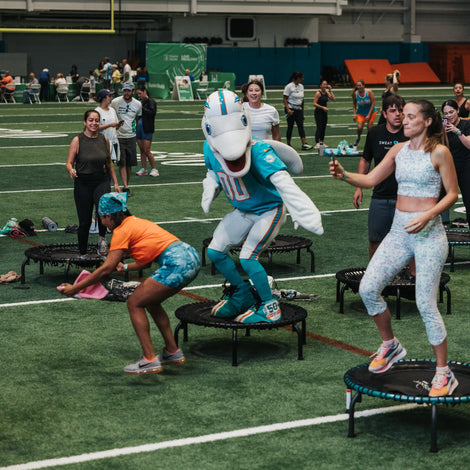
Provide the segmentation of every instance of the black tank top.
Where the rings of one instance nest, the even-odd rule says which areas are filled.
[[[468,100],[466,98],[465,101],[459,106],[458,115],[458,116],[462,118],[466,118],[469,117],[469,112],[465,107]]]
[[[94,138],[89,138],[83,132],[78,135],[79,145],[79,150],[75,160],[75,168],[78,175],[105,174],[107,173],[106,163],[109,156],[109,152],[105,137],[101,134]]]

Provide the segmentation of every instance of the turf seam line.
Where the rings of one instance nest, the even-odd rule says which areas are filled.
[[[343,421],[347,421],[350,418],[348,413],[334,415],[286,422],[260,426],[224,432],[209,434],[196,437],[192,437],[141,445],[132,447],[127,447],[95,452],[67,457],[57,458],[31,462],[3,467],[0,470],[30,470],[99,460],[109,458],[115,458],[120,456],[136,454],[147,452],[152,452],[164,449],[181,447],[190,445],[207,443],[236,438],[246,437],[266,433],[274,432]],[[354,417],[359,418],[400,411],[404,411],[417,408],[419,404],[406,404],[394,406],[378,408],[355,412]]]

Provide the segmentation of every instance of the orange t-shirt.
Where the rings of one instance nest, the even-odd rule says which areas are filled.
[[[113,230],[113,233],[110,246],[110,251],[121,249],[126,251],[126,253],[138,263],[143,265],[153,261],[170,245],[174,242],[179,240],[176,236],[165,230],[153,222],[133,216],[130,216],[125,218],[121,224]]]

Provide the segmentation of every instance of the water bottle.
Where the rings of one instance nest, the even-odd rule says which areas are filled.
[[[319,156],[324,156],[325,152],[325,146],[323,142],[320,142],[319,149]]]

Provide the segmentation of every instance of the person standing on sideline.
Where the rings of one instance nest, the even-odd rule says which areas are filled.
[[[144,269],[156,261],[160,267],[139,285],[127,300],[127,306],[132,324],[141,346],[143,355],[137,362],[127,365],[124,369],[125,374],[136,375],[158,373],[162,371],[162,366],[183,364],[187,361],[182,351],[176,344],[168,316],[162,305],[165,300],[173,296],[195,279],[200,269],[200,260],[197,251],[191,246],[181,241],[175,236],[151,221],[133,216],[127,210],[127,193],[107,193],[102,196],[99,202],[98,212],[102,223],[112,232],[112,237],[109,252],[103,264],[83,280],[74,285],[64,283],[57,287],[61,294],[72,297],[83,289],[100,281],[115,270],[122,272]],[[165,345],[161,354],[156,356],[150,333],[150,325],[147,312],[156,324],[162,336]],[[124,265],[121,260],[128,255],[136,261]]]
[[[330,162],[330,174],[336,179],[343,180],[354,186],[370,188],[378,184],[394,172],[398,183],[396,210],[392,227],[372,258],[360,283],[359,292],[369,314],[373,317],[382,339],[382,343],[369,366],[369,371],[373,373],[383,373],[399,360],[405,357],[406,351],[393,334],[390,311],[382,296],[383,289],[414,256],[416,265],[416,304],[425,325],[428,338],[436,358],[436,369],[429,393],[430,397],[450,396],[458,385],[457,379],[447,364],[447,334],[444,322],[437,306],[437,296],[442,270],[448,254],[448,242],[440,215],[454,204],[458,196],[457,177],[451,153],[445,145],[445,132],[438,112],[432,103],[426,100],[412,100],[405,105],[403,123],[405,135],[411,140],[393,146],[379,165],[368,174],[348,173],[337,160]],[[442,185],[447,193],[443,198],[439,198]]]
[[[50,74],[48,68],[44,68],[41,73],[39,77],[39,82],[41,86],[40,95],[40,100],[43,101],[49,101],[49,94],[50,78]]]
[[[383,102],[382,110],[386,123],[372,128],[367,135],[363,155],[360,159],[357,172],[361,174],[368,174],[373,159],[375,168],[381,162],[389,150],[396,144],[408,140],[403,131],[403,113],[404,99],[396,95],[392,95]],[[369,251],[370,259],[391,228],[395,211],[397,195],[397,184],[394,172],[383,181],[374,187],[368,213]],[[355,208],[359,209],[363,199],[363,192],[361,187],[357,187],[354,193],[353,202]]]
[[[385,78],[385,84],[386,88],[382,94],[382,102],[390,96],[398,94],[398,88],[399,82],[398,80],[400,73],[397,69],[391,74],[387,74]],[[382,107],[380,114],[378,124],[385,124],[385,118],[382,112],[383,108]]]
[[[280,127],[279,123],[280,123],[278,111],[272,106],[261,101],[264,93],[264,86],[259,80],[252,80],[247,85],[245,95],[247,99],[243,106],[250,116],[252,135],[262,140],[267,139],[271,139],[281,141]]]
[[[302,144],[301,149],[305,151],[313,148],[311,145],[307,144],[303,122],[304,124],[304,88],[302,83],[304,79],[304,76],[302,72],[293,72],[283,92],[283,98],[287,121],[287,126],[286,141],[287,145],[291,146],[291,141],[294,123],[296,123]]]
[[[137,90],[137,95],[142,105],[142,115],[137,124],[136,136],[138,145],[140,150],[142,168],[135,174],[139,176],[147,175],[147,159],[149,162],[151,167],[150,176],[155,177],[159,176],[159,172],[156,168],[155,159],[151,151],[152,138],[155,131],[155,118],[157,110],[157,104],[153,99],[149,97],[147,89],[142,85],[140,85]]]
[[[110,89],[112,76],[112,65],[110,62],[109,56],[104,58],[104,63],[103,68],[99,71],[102,75],[102,84],[103,88],[108,89]]]
[[[74,181],[74,199],[79,220],[78,239],[80,258],[87,258],[89,230],[92,220],[94,206],[98,207],[100,197],[110,191],[110,180],[112,179],[115,191],[119,191],[119,186],[110,156],[110,147],[108,139],[99,132],[100,116],[96,110],[87,110],[84,116],[84,123],[85,127],[82,133],[74,137],[69,147],[66,165],[66,170]],[[104,257],[107,253],[107,243],[105,238],[106,227],[98,220],[99,234],[97,253]]]
[[[132,80],[131,73],[132,70],[130,65],[127,60],[128,59],[123,59],[122,62],[123,67],[122,74],[123,75],[122,80],[123,83],[127,82]]]
[[[458,111],[458,117],[465,119],[469,118],[470,112],[470,102],[464,95],[464,84],[458,82],[453,85],[453,90],[455,98],[454,98],[459,108]]]
[[[372,90],[365,87],[365,83],[362,79],[357,81],[355,88],[352,95],[353,105],[353,119],[357,124],[357,138],[354,144],[354,149],[356,149],[360,141],[364,125],[366,122],[368,131],[373,125],[377,112],[375,105],[375,98]]]
[[[132,170],[132,166],[137,166],[136,137],[136,124],[137,120],[142,114],[142,105],[137,99],[133,98],[134,86],[132,82],[125,82],[122,88],[123,95],[112,100],[111,105],[115,110],[119,119],[121,126],[117,128],[117,136],[119,141],[120,155],[118,162],[119,169],[123,185],[123,191],[130,194],[130,190],[128,186]]]
[[[320,89],[315,94],[313,102],[313,106],[315,107],[314,115],[317,127],[315,137],[316,144],[314,148],[319,149],[321,144],[325,145],[324,141],[328,118],[328,109],[327,104],[329,100],[335,101],[335,97],[331,89],[331,85],[328,84],[327,80],[323,80],[320,85]]]
[[[100,105],[94,109],[100,114],[100,124],[99,131],[109,139],[111,158],[113,162],[119,161],[120,150],[119,149],[119,142],[117,136],[117,129],[121,125],[117,116],[117,114],[114,108],[110,107],[113,93],[110,90],[102,89],[98,92],[96,99]]]
[[[458,103],[454,100],[448,100],[443,103],[442,108],[444,119],[444,127],[447,134],[448,142],[448,146],[452,155],[456,169],[458,182],[466,212],[466,218],[470,228],[470,121],[459,117],[459,108]]]

